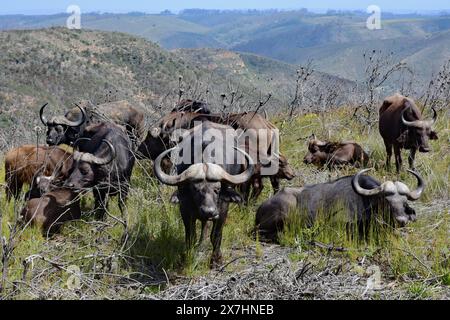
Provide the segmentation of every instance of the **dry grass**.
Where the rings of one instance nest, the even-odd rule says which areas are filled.
[[[307,230],[294,228],[287,232],[282,246],[255,241],[251,235],[256,209],[272,192],[268,184],[258,202],[246,207],[232,205],[224,232],[223,247],[225,264],[221,270],[209,271],[208,261],[211,250],[210,244],[198,248],[190,255],[184,257],[184,231],[178,208],[167,202],[174,188],[161,186],[149,175],[150,163],[144,162],[137,164],[132,181],[132,188],[127,208],[128,240],[123,242],[124,227],[110,217],[104,223],[95,221],[87,214],[82,221],[67,224],[60,235],[47,239],[33,226],[14,237],[15,245],[10,258],[5,287],[0,297],[4,299],[254,299],[389,299],[450,299],[450,259],[449,176],[450,158],[448,120],[447,116],[441,116],[437,128],[441,140],[432,143],[434,153],[417,155],[417,166],[428,185],[424,197],[414,205],[418,213],[418,221],[404,230],[386,235],[383,244],[359,244],[343,241],[339,245],[347,249],[341,252],[330,246],[331,237],[321,239],[324,245],[314,246],[298,240]],[[383,170],[384,147],[377,131],[368,132],[348,121],[351,110],[341,109],[319,118],[314,115],[304,115],[285,121],[280,117],[276,123],[282,130],[282,150],[296,169],[298,177],[285,185],[300,186],[306,183],[323,182],[336,177],[354,173],[353,168],[330,173],[305,166],[302,161],[307,149],[304,138],[315,132],[319,137],[357,141],[367,149],[372,157],[372,163],[377,169],[373,174],[380,180],[397,178],[396,173]],[[7,240],[20,203],[7,205],[2,195],[0,202],[2,218],[2,234]],[[373,275],[375,266],[381,270],[381,286],[376,290],[366,290],[368,281]],[[399,178],[412,186],[416,181],[402,171]],[[92,199],[88,198],[82,202],[87,212],[92,206]],[[114,201],[109,214],[120,216]],[[80,273],[72,274],[73,266],[79,267]],[[338,226],[326,229],[336,234]]]

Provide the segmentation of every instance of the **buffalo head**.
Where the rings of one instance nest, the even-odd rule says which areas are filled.
[[[86,113],[84,109],[77,105],[81,112],[81,115],[79,119],[75,121],[70,120],[64,116],[57,116],[49,120],[48,121],[44,115],[44,111],[48,103],[47,103],[41,107],[40,112],[40,118],[42,122],[47,128],[47,136],[46,140],[47,144],[51,146],[55,145],[66,144],[71,144],[79,137],[80,133],[81,126],[85,123],[86,119]]]
[[[402,112],[402,122],[408,129],[408,140],[407,144],[411,147],[418,148],[420,152],[424,152],[425,153],[430,151],[429,140],[435,140],[438,138],[436,132],[431,129],[435,123],[437,119],[437,114],[436,109],[432,108],[433,112],[433,116],[432,120],[419,120],[409,121],[405,119],[405,112],[412,107],[408,105]]]
[[[171,152],[176,149],[176,147],[162,153],[155,161],[155,174],[162,183],[172,186],[177,186],[180,188],[179,197],[188,196],[192,196],[188,201],[194,204],[195,207],[199,208],[200,217],[205,220],[215,220],[219,218],[220,208],[220,200],[226,202],[242,202],[241,196],[231,188],[231,185],[236,185],[244,183],[250,179],[254,171],[253,163],[249,155],[245,152],[237,148],[236,149],[246,157],[248,164],[247,168],[242,174],[232,175],[225,171],[225,169],[218,165],[213,163],[196,163],[189,166],[186,170],[179,174],[174,176],[164,173],[161,164],[162,160]]]
[[[106,144],[108,148],[101,150],[101,156],[94,155],[94,154],[75,151],[73,155],[74,161],[69,178],[65,182],[64,186],[71,189],[80,190],[93,187],[97,182],[103,179],[99,176],[106,174],[99,167],[105,166],[113,161],[116,156],[115,147],[108,141],[103,139],[102,143]]]
[[[360,175],[372,169],[365,169],[356,174],[352,180],[352,185],[355,192],[363,197],[377,197],[382,198],[389,207],[390,214],[400,226],[405,226],[410,221],[416,221],[416,212],[408,205],[407,201],[415,201],[419,199],[424,190],[425,186],[423,179],[415,172],[411,170],[408,170],[411,174],[415,176],[418,182],[418,185],[416,189],[412,191],[403,183],[398,181],[387,181],[373,189],[365,189],[360,184]]]
[[[321,141],[317,139],[315,135],[314,134],[309,138],[308,145],[308,152],[303,161],[306,164],[311,164],[320,165],[323,161],[327,159],[327,152],[323,148],[327,145],[326,142]]]

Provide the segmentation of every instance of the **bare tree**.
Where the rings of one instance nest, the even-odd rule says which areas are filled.
[[[364,92],[361,96],[360,94],[361,100],[355,108],[353,118],[357,118],[366,125],[369,131],[376,121],[376,111],[380,98],[379,96],[383,88],[392,77],[393,75],[402,71],[407,71],[412,72],[404,61],[397,62],[393,52],[386,54],[378,50],[374,50],[370,52],[366,52],[363,54],[365,65],[365,74],[363,82],[363,88]],[[363,113],[359,114],[362,109]]]
[[[438,74],[436,75],[433,74],[431,79],[428,85],[426,90],[420,100],[423,101],[423,107],[422,111],[428,108],[433,108],[438,110],[442,110],[449,107],[450,95],[450,60],[448,60],[442,67]]]
[[[315,71],[312,67],[312,61],[309,61],[306,65],[299,68],[296,73],[296,81],[295,85],[294,94],[289,105],[289,117],[292,117],[296,111],[303,109],[305,106],[305,92],[307,88],[310,84],[311,77]]]

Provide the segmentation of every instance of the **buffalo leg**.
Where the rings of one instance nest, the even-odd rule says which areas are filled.
[[[252,184],[253,188],[253,190],[251,198],[252,200],[256,200],[262,192],[263,188],[264,188],[262,180],[262,177],[258,177],[254,179]]]
[[[413,148],[413,149],[410,150],[410,153],[408,159],[409,166],[411,170],[415,170],[414,164],[415,160],[416,152],[417,150]]]
[[[399,173],[402,166],[401,150],[399,146],[395,145],[394,146],[394,151],[396,167],[397,173]]]
[[[247,181],[239,186],[240,189],[242,194],[243,199],[245,204],[248,204],[250,195],[251,185],[252,185],[251,182]]]
[[[190,251],[192,249],[196,242],[196,220],[192,215],[194,208],[188,205],[189,206],[184,206],[183,203],[180,203],[180,212],[182,212],[182,218],[185,229],[185,242],[187,251]]]
[[[390,170],[390,163],[392,155],[392,144],[389,144],[385,142],[386,151],[387,155],[386,160],[386,169],[389,170]]]
[[[13,197],[16,201],[19,197],[22,190],[23,184],[23,183],[19,181],[16,176],[10,176],[6,178],[6,182],[7,184],[5,190],[6,188],[6,197],[8,203]]]
[[[211,235],[211,242],[213,246],[213,251],[210,263],[210,268],[216,268],[222,264],[222,255],[221,251],[222,233],[223,229],[227,216],[228,207],[228,203],[222,203],[220,212],[219,219],[214,221],[212,230]]]
[[[108,200],[107,193],[104,191],[96,189],[94,189],[95,206],[94,211],[95,209],[95,218],[98,220],[103,220],[107,209],[107,204]]]
[[[275,194],[279,192],[280,188],[280,179],[278,177],[272,176],[270,178],[271,183],[274,193]]]

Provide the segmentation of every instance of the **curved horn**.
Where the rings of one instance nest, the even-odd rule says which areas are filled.
[[[43,114],[44,112],[45,107],[49,104],[47,103],[45,103],[40,109],[39,115],[40,115],[41,122],[42,122],[46,127],[48,122],[47,120]]]
[[[195,164],[191,166],[181,174],[174,176],[164,173],[161,167],[161,163],[164,157],[177,148],[178,147],[174,147],[174,148],[167,150],[159,155],[154,162],[154,171],[157,178],[163,183],[170,186],[176,186],[181,183],[187,180],[198,179],[205,179],[205,169],[203,163]]]
[[[86,153],[76,152],[74,154],[74,159],[75,157],[78,161],[82,161],[98,165],[105,165],[110,163],[114,160],[116,156],[116,152],[114,146],[107,140],[105,139],[101,142],[107,144],[110,150],[109,155],[108,157],[102,158],[96,156],[90,153]]]
[[[155,127],[153,128],[149,131],[150,135],[154,138],[158,138],[161,133],[161,128],[159,127]]]
[[[427,127],[431,127],[432,126],[436,123],[437,119],[437,112],[434,107],[433,108],[432,106],[433,116],[432,120],[429,120],[425,121]]]
[[[86,120],[86,111],[81,107],[77,104],[74,104],[80,109],[81,113],[81,118],[77,121],[67,121],[67,125],[71,127],[78,127],[82,125]]]
[[[412,127],[416,127],[420,128],[424,126],[424,125],[423,121],[419,120],[411,121],[407,121],[404,117],[404,115],[405,111],[409,109],[411,107],[406,107],[408,108],[403,109],[401,116],[402,121],[405,126]]]
[[[264,117],[267,121],[269,119],[267,111],[264,109],[263,111]]]
[[[381,186],[376,187],[378,188],[370,189],[365,189],[360,186],[359,181],[360,176],[364,173],[369,171],[373,169],[373,168],[369,169],[365,169],[360,171],[356,174],[352,180],[352,185],[356,193],[363,196],[374,196],[379,194],[383,192],[383,187]]]
[[[91,141],[91,138],[79,138],[72,144],[72,148],[75,150],[76,150],[80,142],[85,141]]]
[[[222,168],[222,173],[221,180],[228,182],[234,185],[238,185],[247,182],[252,176],[254,172],[254,164],[252,159],[249,154],[239,148],[235,147],[237,151],[242,153],[247,160],[248,166],[246,170],[240,174],[236,175],[232,175],[227,172]]]
[[[417,188],[413,191],[410,192],[407,196],[410,201],[415,201],[419,199],[425,188],[425,184],[423,180],[419,174],[414,171],[410,170],[406,170],[417,178],[418,184]]]

